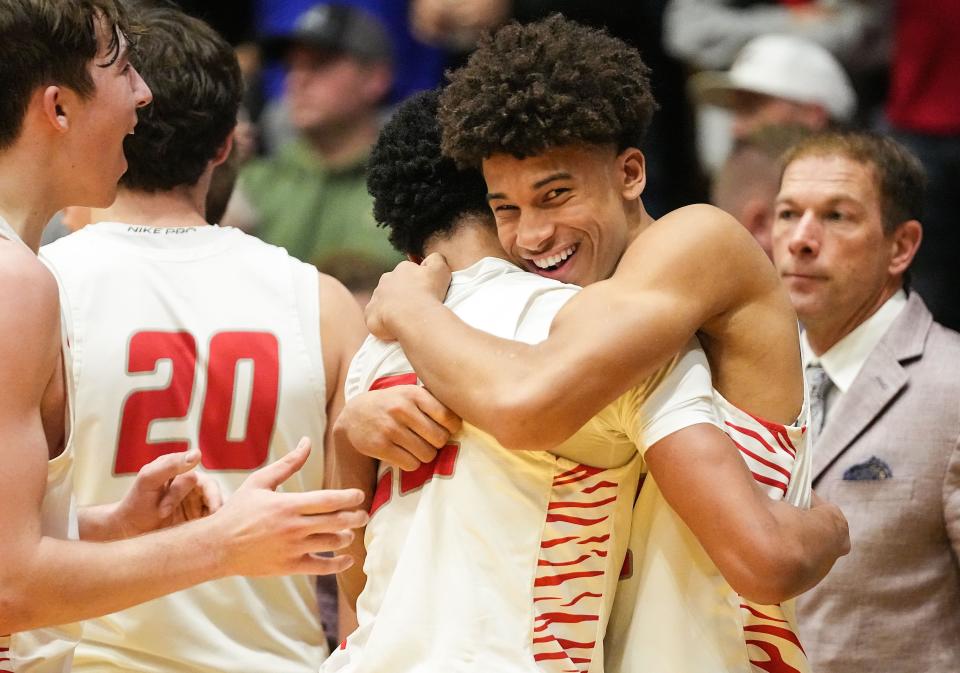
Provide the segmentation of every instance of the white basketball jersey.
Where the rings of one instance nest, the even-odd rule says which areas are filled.
[[[646,476],[636,504],[630,546],[630,567],[619,587],[606,641],[608,670],[617,673],[809,673],[810,668],[798,637],[793,600],[773,606],[751,603],[733,591],[692,533],[666,502],[654,478]],[[755,479],[772,499],[783,499],[801,508],[810,506],[810,457],[805,436],[805,427],[799,424],[789,426],[765,421],[736,408],[714,390],[715,403],[724,429],[736,444]]]
[[[58,276],[73,354],[72,378],[76,387],[75,486],[79,505],[115,502],[129,489],[139,468],[159,455],[196,447],[202,451],[202,469],[215,476],[227,498],[252,471],[285,455],[306,434],[316,447],[306,466],[280,488],[288,492],[322,488],[326,398],[319,329],[318,275],[315,269],[292,258],[285,252],[234,229],[214,227],[155,228],[102,222],[45,247],[43,254]],[[73,671],[296,672],[316,671],[327,653],[310,576],[281,578],[229,578],[204,584],[88,623],[76,655]]]
[[[592,422],[552,453],[506,450],[480,429],[466,425],[432,462],[411,473],[381,466],[365,540],[367,584],[356,605],[359,627],[331,656],[322,669],[326,673],[467,673],[552,673],[603,670],[602,641],[627,542],[633,500],[639,473],[639,456],[631,439]],[[575,289],[522,271],[502,260],[488,258],[455,275],[445,304],[469,324],[495,335],[532,343],[544,339],[554,316]],[[347,397],[372,389],[418,382],[399,345],[368,339],[350,367]],[[667,411],[649,409],[649,424],[669,423]],[[448,357],[456,357],[456,344],[451,344]]]
[[[83,629],[79,623],[17,633],[10,636],[0,636],[0,673],[5,673],[8,669],[16,673],[65,673],[69,671],[74,649]],[[72,392],[69,381],[65,381],[66,421],[65,427],[67,436],[63,453],[48,462],[47,482],[41,510],[41,531],[46,536],[63,539],[77,539],[78,534],[72,484],[73,455],[72,444]],[[0,217],[0,237],[22,244],[21,239],[4,219]],[[69,368],[70,354],[65,341],[62,346],[65,362]]]

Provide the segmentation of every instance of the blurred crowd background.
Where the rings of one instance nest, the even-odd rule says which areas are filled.
[[[911,279],[941,323],[960,329],[960,266],[953,262],[960,245],[960,232],[951,218],[960,199],[956,185],[960,169],[960,1],[935,0],[491,0],[247,0],[224,3],[183,0],[184,9],[209,21],[235,44],[247,82],[247,95],[235,158],[240,177],[227,207],[230,181],[225,178],[221,222],[250,231],[344,281],[362,302],[381,274],[399,259],[374,223],[364,181],[366,155],[390,109],[410,94],[442,83],[444,70],[462,64],[482,34],[511,19],[533,20],[557,11],[581,22],[602,27],[639,48],[653,72],[653,88],[660,106],[645,147],[650,176],[643,203],[654,217],[693,202],[712,201],[740,219],[768,251],[773,201],[779,182],[777,157],[812,128],[855,127],[888,131],[922,158],[929,180],[922,247]],[[83,212],[66,214],[66,227],[84,223]]]

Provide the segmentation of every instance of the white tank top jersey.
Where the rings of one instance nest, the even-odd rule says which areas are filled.
[[[691,532],[667,503],[653,477],[646,476],[634,512],[628,567],[620,584],[607,635],[607,669],[612,673],[810,673],[810,667],[799,639],[793,600],[779,605],[760,605],[743,599],[728,584]],[[725,432],[732,438],[756,480],[772,499],[784,499],[797,507],[808,508],[811,500],[811,455],[805,436],[806,405],[801,415],[801,423],[787,426],[762,420],[732,405],[714,390],[715,403]]]
[[[553,673],[603,670],[603,637],[613,595],[623,563],[639,472],[639,455],[631,438],[613,429],[628,412],[637,422],[637,435],[652,443],[689,423],[699,410],[703,417],[693,422],[715,422],[707,369],[697,369],[696,352],[705,368],[706,358],[699,349],[678,357],[648,382],[617,401],[552,453],[505,450],[489,435],[467,424],[432,462],[411,473],[381,466],[365,539],[367,583],[357,605],[359,628],[334,652],[321,670],[325,673],[491,673]],[[498,336],[533,343],[545,339],[555,314],[578,289],[524,272],[503,260],[488,258],[455,274],[445,304],[467,323]],[[367,390],[418,382],[400,347],[369,338],[353,361],[347,381],[347,398]],[[699,373],[699,394],[688,390]]]
[[[80,624],[72,624],[17,633],[10,636],[0,636],[0,673],[66,673],[70,668],[74,649],[81,636],[82,628]],[[66,406],[66,439],[64,451],[48,463],[47,483],[41,510],[41,531],[46,536],[63,539],[78,539],[78,531],[72,484],[73,456],[73,415],[72,402],[73,394],[70,382],[65,381]],[[6,221],[0,218],[0,237],[26,246]],[[70,353],[64,338],[62,347],[65,365],[70,368]]]
[[[251,472],[287,454],[304,434],[312,438],[316,447],[305,467],[280,488],[288,492],[322,488],[326,397],[319,327],[318,271],[237,229],[215,227],[154,228],[116,223],[95,224],[45,247],[42,254],[57,276],[73,355],[72,378],[76,387],[75,488],[80,506],[114,502],[128,491],[139,468],[159,455],[196,447],[202,451],[202,468],[215,477],[227,498]],[[262,671],[300,673],[316,670],[328,653],[318,615],[313,578],[305,576],[282,578],[229,578],[207,583],[88,623],[74,662],[74,672],[139,671],[210,673]]]

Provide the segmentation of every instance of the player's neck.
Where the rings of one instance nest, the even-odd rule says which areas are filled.
[[[637,199],[635,203],[631,205],[627,214],[628,218],[628,224],[627,241],[628,245],[634,241],[639,234],[655,222],[655,219],[646,211],[641,199]]]
[[[426,255],[436,252],[442,254],[453,271],[465,269],[486,257],[496,257],[510,260],[504,252],[496,235],[496,230],[487,217],[479,217],[468,215],[463,217],[450,233],[445,236],[434,235],[426,242],[424,251]]]
[[[179,227],[207,225],[204,215],[205,204],[202,195],[194,188],[179,188],[151,193],[121,188],[114,203],[108,208],[91,210],[92,222],[110,221],[154,227]]]
[[[60,203],[60,192],[57,188],[57,181],[52,179],[47,166],[33,157],[25,156],[15,147],[0,154],[0,215],[18,235],[34,252],[38,251],[44,227],[58,210],[68,204]]]

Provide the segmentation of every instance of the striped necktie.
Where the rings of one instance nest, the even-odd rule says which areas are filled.
[[[811,364],[806,367],[806,376],[809,393],[810,405],[810,441],[814,441],[821,433],[826,417],[827,410],[826,405],[827,396],[834,384],[822,367],[818,364]]]

